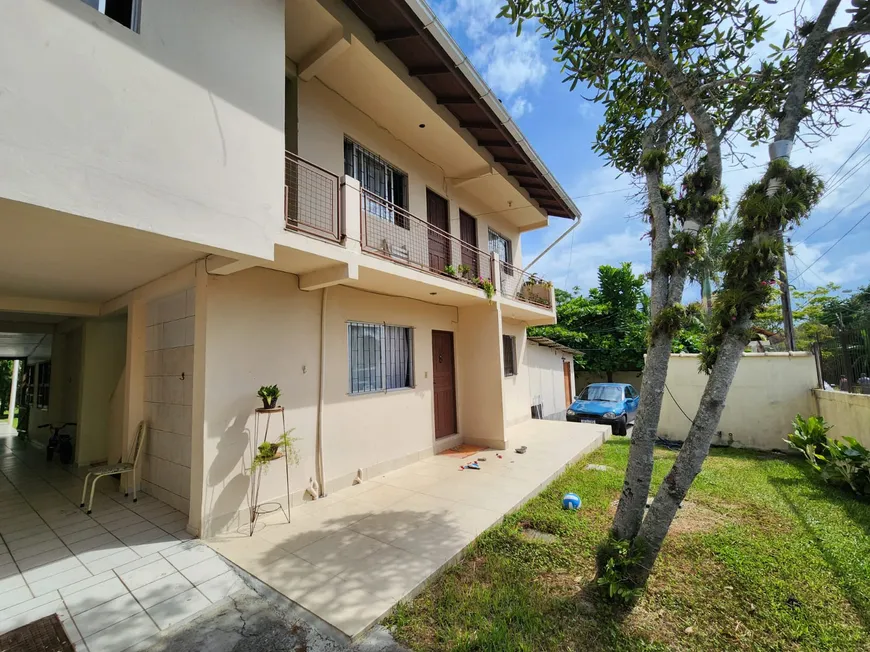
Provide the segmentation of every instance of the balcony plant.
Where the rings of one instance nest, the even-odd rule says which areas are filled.
[[[464,264],[460,264],[457,268],[459,275],[463,278],[467,280],[472,280],[471,275],[471,267]]]
[[[520,288],[520,298],[537,303],[549,303],[549,299],[551,283],[532,274],[525,280]]]
[[[479,277],[473,281],[477,286],[483,290],[488,300],[491,302],[494,296],[495,292],[495,286],[490,280]]]
[[[456,267],[452,265],[446,265],[444,269],[444,273],[452,277],[457,278],[458,275]]]
[[[256,395],[262,399],[264,409],[271,409],[276,407],[277,401],[281,394],[280,390],[277,385],[273,385],[269,386],[261,386]]]

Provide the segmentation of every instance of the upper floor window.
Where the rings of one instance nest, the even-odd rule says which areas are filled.
[[[385,202],[381,202],[373,198],[366,198],[364,205],[368,212],[388,220],[404,228],[409,228],[409,218],[403,213],[408,207],[408,178],[406,174],[349,138],[345,138],[344,145],[345,173],[359,181],[362,188]]]
[[[490,228],[488,232],[489,253],[498,253],[499,258],[502,263],[502,272],[507,275],[512,275],[512,244],[510,240]]]
[[[81,0],[86,4],[90,6],[112,19],[130,29],[137,32],[139,31],[139,26],[140,6],[141,0]]]

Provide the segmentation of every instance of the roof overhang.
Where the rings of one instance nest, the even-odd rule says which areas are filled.
[[[376,40],[386,46],[408,69],[409,75],[418,79],[432,92],[437,102],[457,118],[460,128],[468,131],[482,148],[488,151],[494,161],[549,215],[573,219],[579,217],[580,212],[528,142],[497,98],[428,6],[420,0],[343,0],[346,4],[374,34]]]
[[[528,336],[528,340],[536,344],[557,350],[563,353],[574,356],[579,356],[583,354],[579,351],[558,343],[548,338],[541,336],[532,336]]]

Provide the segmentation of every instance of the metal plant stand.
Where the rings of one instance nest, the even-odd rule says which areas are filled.
[[[280,502],[271,502],[259,503],[259,493],[262,475],[267,467],[259,465],[253,472],[251,486],[251,512],[249,536],[253,535],[257,519],[260,515],[274,512],[280,510],[284,513],[288,523],[290,522],[289,510],[290,504],[289,461],[286,451],[279,451],[276,457],[281,456],[285,461],[285,474],[287,497],[287,511]],[[260,440],[261,423],[265,414],[265,424],[262,429],[263,434],[261,443],[267,442],[271,416],[280,414],[282,436],[286,431],[286,426],[283,406],[274,408],[256,408],[255,413],[255,443]],[[267,505],[272,507],[266,509]]]

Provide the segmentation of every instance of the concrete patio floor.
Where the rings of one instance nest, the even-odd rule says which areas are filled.
[[[506,451],[487,450],[463,460],[443,455],[428,458],[291,510],[289,524],[272,517],[260,523],[252,538],[243,533],[224,534],[205,543],[247,572],[332,626],[338,634],[356,640],[402,600],[413,596],[464,551],[478,535],[541,491],[568,465],[602,445],[610,429],[603,426],[536,420],[517,425],[509,433],[510,448]],[[480,470],[459,470],[460,465],[485,456]],[[529,448],[525,454],[517,454],[514,449],[525,444]]]
[[[56,461],[46,462],[44,452],[13,436],[0,439],[0,634],[54,613],[58,614],[66,632],[77,651],[102,652],[148,649],[176,626],[205,612],[244,587],[241,578],[214,551],[195,540],[184,530],[188,517],[154,498],[140,493],[137,504],[114,489],[111,479],[101,480],[90,517],[79,506],[83,479]]]

